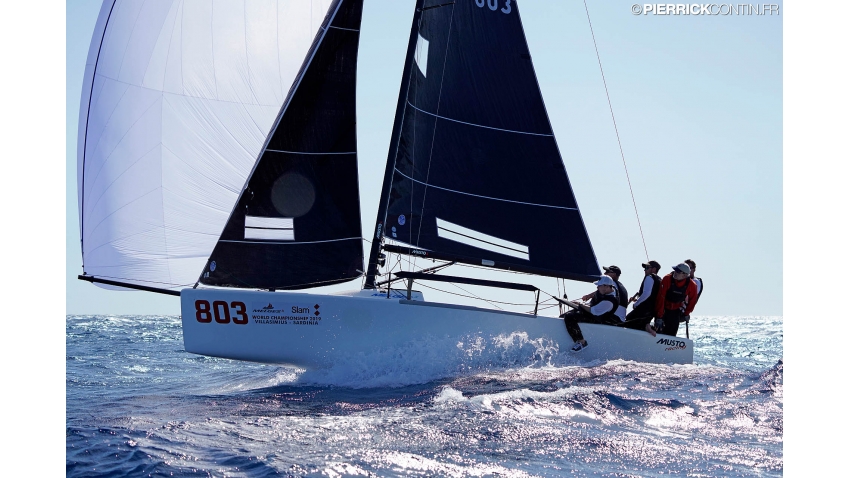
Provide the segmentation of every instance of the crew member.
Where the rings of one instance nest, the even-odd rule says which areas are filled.
[[[674,267],[672,272],[662,278],[656,301],[656,330],[666,335],[675,336],[680,322],[691,313],[696,302],[697,294],[696,284],[689,277],[691,268],[683,262]],[[660,318],[661,324],[658,324]]]
[[[690,268],[690,273],[689,278],[696,284],[697,290],[697,296],[694,302],[694,307],[701,296],[703,288],[703,281],[700,277],[695,277],[696,266],[694,260],[688,259],[684,261]]]
[[[613,279],[616,285],[615,295],[617,295],[618,303],[616,314],[622,322],[626,320],[626,308],[629,303],[628,294],[626,289],[619,279],[622,270],[616,265],[604,267],[605,275]],[[590,300],[595,295],[595,291],[580,298],[585,301]]]
[[[645,276],[640,286],[639,292],[629,299],[629,302],[634,302],[632,311],[626,316],[625,327],[637,330],[645,330],[653,336],[655,336],[656,332],[649,323],[656,317],[656,299],[660,286],[661,279],[657,275],[661,265],[656,261],[651,260],[642,264]]]
[[[564,320],[568,332],[575,343],[571,350],[577,352],[583,350],[588,344],[584,338],[578,322],[611,325],[616,325],[622,323],[615,313],[619,304],[616,295],[616,284],[613,279],[604,274],[599,280],[594,283],[597,287],[597,291],[592,296],[588,305],[565,301],[572,309],[561,316]]]

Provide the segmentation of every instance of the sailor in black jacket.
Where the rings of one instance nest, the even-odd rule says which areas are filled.
[[[626,309],[629,303],[628,293],[624,285],[619,280],[621,273],[621,269],[615,265],[603,267],[606,276],[610,277],[615,283],[615,293],[619,304],[617,309],[615,312],[621,321],[626,321]],[[585,301],[589,300],[594,296],[595,292],[593,292],[582,297],[581,299]]]
[[[590,303],[586,305],[568,301],[563,302],[574,309],[562,315],[568,332],[575,343],[571,351],[578,352],[588,345],[581,332],[578,322],[614,325],[622,323],[616,313],[619,303],[616,293],[616,284],[611,277],[604,275],[595,283],[597,290],[590,299]]]
[[[639,291],[629,301],[634,302],[633,309],[626,317],[625,327],[638,330],[645,330],[652,335],[656,335],[655,330],[651,327],[650,323],[655,316],[655,307],[657,294],[659,290],[661,280],[657,274],[660,269],[660,264],[656,261],[652,260],[642,264],[645,276],[641,284]]]

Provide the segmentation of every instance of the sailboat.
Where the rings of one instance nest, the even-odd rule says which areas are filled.
[[[356,71],[363,0],[333,0],[273,118],[268,113],[274,94],[263,105],[259,93],[231,78],[232,98],[224,99],[196,77],[195,91],[168,92],[169,66],[175,41],[156,33],[144,41],[123,41],[150,57],[136,93],[148,101],[137,100],[128,108],[141,112],[133,125],[148,121],[161,139],[133,139],[145,147],[128,147],[134,126],[108,134],[111,122],[100,119],[120,108],[121,100],[100,104],[109,87],[134,94],[132,80],[117,81],[126,65],[111,74],[101,69],[101,54],[109,48],[111,15],[131,17],[126,4],[106,1],[93,40],[81,110],[80,205],[84,274],[79,277],[104,287],[137,289],[180,296],[185,350],[195,354],[308,368],[325,368],[383,350],[401,350],[428,337],[460,342],[520,335],[566,355],[573,344],[562,319],[538,314],[541,290],[532,284],[447,275],[444,270],[456,264],[582,282],[597,281],[600,270],[551,127],[534,71],[516,0],[416,0],[374,231],[364,238],[361,231],[356,133]],[[589,346],[573,356],[582,361],[621,359],[657,363],[693,363],[692,340],[603,325],[580,324]],[[416,284],[444,282],[534,294],[535,308],[529,314],[426,300]],[[238,149],[224,142],[225,152],[210,145],[234,139],[223,123],[263,130],[262,119],[268,123],[263,141],[256,140],[253,165],[237,164],[226,152]],[[184,25],[186,3],[142,7],[135,17],[152,16],[159,25]],[[391,270],[389,257],[419,258],[438,265],[416,270]],[[308,289],[362,279],[362,289],[333,294],[310,293]],[[170,136],[163,119],[177,116],[176,128],[185,128],[190,148]],[[245,3],[244,24],[267,21],[259,11],[249,14]],[[161,115],[145,116],[159,105]],[[370,246],[364,268],[364,241]],[[121,155],[122,149],[147,152]],[[198,24],[211,22],[201,13]]]

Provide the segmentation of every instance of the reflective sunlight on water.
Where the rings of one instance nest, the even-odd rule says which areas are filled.
[[[170,475],[183,476],[559,476],[569,473],[578,476],[782,476],[783,468],[782,317],[700,317],[692,320],[691,336],[695,341],[695,364],[676,367],[620,361],[584,365],[567,353],[540,350],[541,344],[526,343],[516,337],[449,345],[425,340],[409,350],[384,352],[334,370],[308,371],[197,356],[184,352],[179,317],[68,316],[66,326],[66,463],[68,476]],[[439,347],[462,347],[461,362],[439,359],[451,353]]]

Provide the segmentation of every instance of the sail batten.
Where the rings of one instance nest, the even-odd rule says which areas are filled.
[[[402,171],[395,169],[397,174],[411,181],[427,187],[439,189],[449,192],[497,201],[501,201],[532,206],[553,208],[567,210],[578,211],[578,208],[574,207],[569,207],[554,205],[529,202],[519,201],[502,198],[481,195],[439,186],[433,183],[428,183],[414,178],[403,173]]]
[[[450,118],[426,111],[417,107],[409,102],[408,105],[417,111],[436,118],[454,122],[477,127],[495,130],[498,131],[539,136],[555,137],[553,134],[534,133],[532,132],[511,130],[467,122],[456,119]]]

